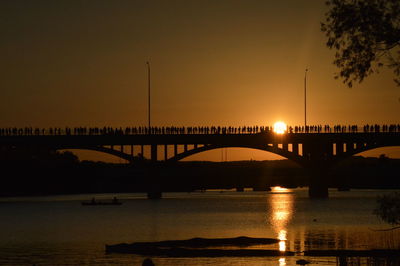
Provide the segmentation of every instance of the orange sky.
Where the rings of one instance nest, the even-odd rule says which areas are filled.
[[[362,84],[349,88],[333,78],[337,69],[332,64],[334,52],[325,47],[325,37],[319,28],[327,9],[323,0],[254,1],[250,0],[146,1],[54,1],[0,1],[1,67],[0,127],[19,126],[47,127],[52,126],[133,126],[147,124],[147,74],[146,61],[150,60],[152,72],[152,125],[169,125],[271,125],[279,119],[293,125],[304,123],[303,110],[304,69],[308,66],[308,123],[313,124],[331,124],[400,123],[400,88],[395,86],[391,72],[384,71],[365,80]],[[230,151],[229,159],[252,159],[272,158],[269,154],[248,150],[244,151]],[[221,151],[216,151],[200,158],[221,159]]]

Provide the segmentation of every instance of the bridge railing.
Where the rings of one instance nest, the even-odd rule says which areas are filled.
[[[137,127],[87,127],[66,127],[62,128],[58,127],[42,128],[25,127],[21,128],[14,127],[0,128],[0,136],[36,136],[73,135],[146,135],[150,134],[155,135],[161,135],[172,134],[176,135],[191,134],[249,134],[270,133],[274,131],[272,126],[243,126],[239,127],[229,126],[204,126],[182,127],[169,126],[165,127],[148,127],[141,126]],[[355,133],[362,132],[367,133],[396,132],[400,132],[400,124],[380,125],[375,124],[362,126],[354,125],[336,125],[332,126],[328,125],[292,126],[287,126],[286,134],[301,133]]]

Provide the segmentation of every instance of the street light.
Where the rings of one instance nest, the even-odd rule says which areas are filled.
[[[305,71],[304,84],[304,113],[305,111],[304,115],[305,127],[307,126],[307,115],[306,117],[307,111],[306,98],[307,94],[306,90],[307,86],[307,74],[308,70],[306,67]]]
[[[147,60],[146,65],[147,63],[148,75],[148,129],[150,130],[151,123],[150,116],[151,118],[150,114],[151,116],[150,109],[150,94],[151,96],[150,92],[151,84],[150,78],[151,76],[150,68],[150,64]]]

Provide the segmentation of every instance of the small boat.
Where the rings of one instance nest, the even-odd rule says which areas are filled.
[[[90,206],[107,205],[122,205],[122,202],[118,201],[115,197],[112,201],[97,201],[93,198],[91,201],[81,202],[81,205],[86,206]]]

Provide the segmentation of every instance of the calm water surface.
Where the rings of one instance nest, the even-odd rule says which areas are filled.
[[[157,265],[294,265],[297,259],[306,259],[317,265],[338,265],[336,257],[303,257],[301,251],[316,249],[352,249],[399,248],[400,235],[396,232],[380,232],[375,230],[389,227],[371,213],[376,206],[376,196],[391,192],[375,190],[356,190],[345,192],[330,191],[330,198],[323,200],[312,200],[307,197],[307,189],[285,190],[277,189],[270,192],[240,192],[172,193],[164,193],[162,200],[147,200],[144,194],[107,194],[95,195],[96,199],[110,199],[115,195],[124,203],[120,206],[81,206],[80,201],[90,199],[93,195],[82,195],[27,198],[0,198],[0,265],[141,265],[143,257],[133,255],[105,254],[104,250],[105,244],[141,241],[153,241],[202,237],[214,238],[243,236],[276,238],[280,240],[279,244],[254,247],[299,252],[293,257],[233,258],[153,258]]]

